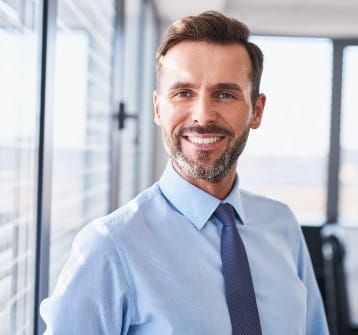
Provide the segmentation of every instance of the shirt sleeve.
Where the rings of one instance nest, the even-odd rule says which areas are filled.
[[[132,303],[127,279],[119,253],[103,223],[97,222],[89,225],[80,232],[75,239],[71,250],[70,257],[60,275],[52,295],[41,303],[40,313],[46,325],[45,335],[76,335],[80,334],[93,335],[126,334],[130,323]]]
[[[321,295],[319,289],[314,272],[311,260],[305,240],[301,228],[297,225],[298,246],[297,263],[299,276],[306,288],[307,292],[307,300],[306,331],[305,335],[329,335],[329,332],[324,308]]]

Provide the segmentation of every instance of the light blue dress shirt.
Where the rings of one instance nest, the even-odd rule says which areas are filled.
[[[75,238],[70,257],[58,279],[54,292],[41,303],[41,315],[47,326],[46,334],[67,335],[118,335],[122,334],[165,335],[231,335],[231,325],[224,292],[224,284],[221,269],[220,246],[221,223],[212,215],[219,204],[220,200],[192,185],[179,176],[169,163],[160,181],[139,195],[133,200],[113,213],[86,226]],[[262,328],[263,335],[324,335],[328,333],[324,310],[307,249],[299,226],[290,210],[284,204],[240,190],[237,183],[224,202],[230,203],[236,210],[238,228],[247,250]]]

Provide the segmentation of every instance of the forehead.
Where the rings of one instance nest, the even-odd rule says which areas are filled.
[[[183,81],[214,82],[237,82],[243,85],[242,81],[247,81],[251,72],[251,63],[249,55],[246,49],[243,45],[237,43],[227,44],[221,44],[199,41],[185,41],[179,43],[171,48],[161,60],[160,67],[160,72],[161,82],[167,82],[179,80]]]

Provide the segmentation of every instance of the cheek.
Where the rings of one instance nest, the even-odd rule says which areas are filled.
[[[236,136],[241,136],[243,132],[245,132],[249,127],[250,129],[251,119],[251,118],[247,116],[248,117],[233,117],[226,120],[227,123],[230,128],[230,129],[235,135]]]
[[[176,131],[185,123],[186,118],[185,113],[179,111],[169,105],[163,105],[161,108],[160,118],[159,120],[160,126],[166,130],[169,134],[171,134]]]

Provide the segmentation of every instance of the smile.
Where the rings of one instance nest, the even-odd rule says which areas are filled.
[[[201,137],[191,136],[187,136],[188,141],[189,141],[194,144],[210,144],[215,143],[224,138],[220,136],[206,137]]]

